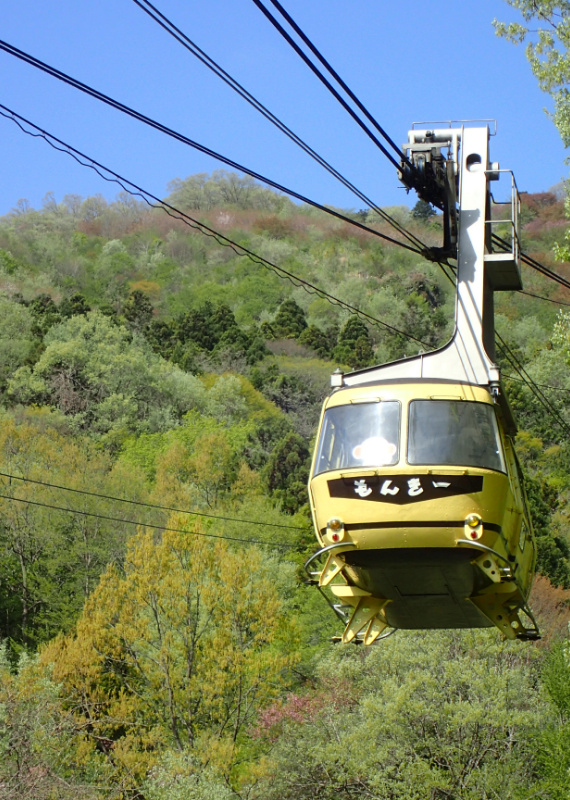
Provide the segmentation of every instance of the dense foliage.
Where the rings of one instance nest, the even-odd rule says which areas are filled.
[[[501,643],[495,631],[408,633],[370,651],[330,645],[337,623],[319,596],[303,583],[300,566],[314,546],[309,523],[306,488],[312,439],[330,373],[338,366],[356,368],[415,353],[420,345],[313,296],[176,220],[120,194],[110,205],[101,197],[66,196],[60,204],[49,194],[40,211],[22,202],[0,222],[0,508],[0,797],[13,799],[254,800],[364,797],[376,800],[484,800],[488,798],[567,797],[570,663],[568,655],[570,444],[556,423],[504,362],[512,404],[522,427],[516,443],[525,472],[541,558],[533,601],[546,635],[541,646]],[[230,173],[221,172],[173,181],[171,201],[189,209],[251,250],[434,348],[452,331],[454,292],[436,266]],[[555,304],[517,295],[497,299],[497,328],[523,366],[570,422],[570,314],[557,312]],[[523,197],[524,247],[549,263],[566,227],[564,202],[547,192]],[[442,223],[428,206],[391,211],[426,243],[438,244]],[[538,276],[524,275],[527,290],[554,300],[563,299]],[[376,230],[383,230],[376,213],[356,212]]]

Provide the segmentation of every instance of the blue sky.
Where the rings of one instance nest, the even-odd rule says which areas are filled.
[[[539,91],[522,50],[494,37],[492,18],[516,19],[515,13],[503,0],[409,0],[405,3],[369,0],[282,0],[288,10],[399,145],[405,141],[412,121],[496,117],[499,130],[491,145],[491,158],[514,170],[520,189],[532,192],[545,190],[566,176],[565,153],[555,127],[542,110],[550,99]],[[93,4],[63,0],[18,0],[3,7],[1,38],[211,148],[322,203],[358,208],[363,204],[314,163],[156,25],[130,0],[100,0]],[[393,168],[262,16],[251,0],[155,0],[155,5],[315,149],[381,206],[416,202],[400,188]],[[221,164],[106,107],[0,51],[0,102],[156,194],[165,196],[169,180],[219,168]],[[114,188],[41,142],[25,136],[11,123],[0,118],[2,164],[0,170],[0,214],[5,213],[22,197],[38,208],[45,194],[51,190],[59,201],[65,193],[115,195]]]

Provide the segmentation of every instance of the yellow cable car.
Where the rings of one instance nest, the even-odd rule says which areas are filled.
[[[501,391],[498,368],[493,362],[492,291],[518,288],[517,231],[514,226],[509,257],[491,252],[487,225],[488,181],[498,174],[498,164],[483,170],[487,162],[488,128],[475,128],[411,133],[412,145],[441,142],[455,155],[460,195],[456,331],[451,341],[438,351],[345,375],[337,371],[333,377],[334,391],[324,404],[309,485],[312,513],[320,549],[306,564],[313,583],[332,592],[339,602],[333,606],[346,625],[342,640],[370,644],[398,629],[462,628],[496,626],[506,638],[535,639],[540,635],[527,603],[536,561],[536,549],[522,479],[511,437],[516,430],[507,401]]]

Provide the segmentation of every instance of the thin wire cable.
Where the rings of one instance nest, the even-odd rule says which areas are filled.
[[[417,254],[422,254],[421,250],[397,240],[344,215],[272,180],[222,155],[157,121],[137,111],[51,66],[7,43],[0,39],[0,49],[7,53],[80,91],[184,144],[217,160],[234,169],[249,175],[257,180],[328,214],[363,230],[384,240],[397,245]]]
[[[193,41],[167,17],[148,0],[133,0],[137,6],[209,69],[291,140],[370,208],[411,242],[426,250],[430,249],[414,234],[408,231],[395,219],[375,203],[321,156],[256,98]]]
[[[265,266],[288,280],[293,284],[326,299],[333,304],[344,308],[374,324],[378,325],[427,347],[422,341],[371,316],[340,300],[261,257],[165,202],[64,142],[2,104],[0,108],[7,113],[0,111],[0,115],[12,121],[26,134],[36,138],[42,138],[53,148],[72,157],[79,163],[94,170],[106,181],[116,183],[131,195],[141,197],[151,208],[159,208],[172,217],[213,238],[219,243],[232,249],[236,254],[246,256],[255,263]],[[523,374],[511,359],[507,359],[542,404],[563,428],[570,434],[570,429],[556,410],[538,390],[534,391],[532,379],[524,380]],[[38,134],[25,130],[18,119],[37,130]],[[437,262],[448,279],[453,283],[453,279],[447,272],[443,264]],[[103,175],[100,170],[107,172],[112,178]],[[505,349],[507,344],[497,335]],[[148,197],[152,199],[157,205],[149,202]],[[52,142],[58,142],[63,148],[59,147]],[[81,158],[91,163],[82,163]],[[128,186],[133,187],[136,191],[132,191]]]
[[[563,306],[569,306],[570,308],[570,303],[541,296],[535,294],[531,292],[524,290],[518,290],[518,294],[522,294],[528,296],[555,304]]]
[[[244,539],[217,534],[206,533],[174,528],[126,519],[113,517],[85,511],[58,506],[16,497],[8,495],[0,494],[0,498],[7,500],[50,509],[78,515],[149,528],[157,530],[181,533],[208,538],[227,540],[246,544],[262,546],[269,546],[276,549],[289,548],[295,547],[294,544],[286,543],[264,542],[265,541]]]
[[[570,394],[570,389],[563,388],[545,384],[535,382],[535,385],[542,388],[546,388],[555,391]],[[521,378],[517,378],[511,375],[503,374],[502,372],[502,377],[513,381],[522,383],[527,384],[527,382]]]
[[[499,343],[499,347],[503,353],[504,356],[514,370],[519,374],[520,378],[517,379],[512,376],[503,376],[511,380],[518,380],[527,386],[547,411],[555,420],[566,432],[570,433],[570,428],[561,415],[558,410],[546,396],[539,390],[539,386],[560,391],[569,391],[555,387],[538,384],[531,378],[498,332],[495,332],[495,336]],[[453,282],[453,278],[448,274],[441,262],[439,265],[448,279]]]
[[[310,59],[278,21],[264,5],[260,0],[252,0],[255,4],[271,23],[275,27],[316,76],[327,88],[367,135],[395,167],[399,170],[401,165],[384,146],[370,129]],[[402,151],[398,151],[399,156],[403,157]]]
[[[526,382],[528,387],[537,399],[550,414],[567,435],[570,435],[570,427],[566,422],[556,407],[538,387],[519,360],[499,334],[496,331],[496,337],[499,342],[499,346],[510,365],[520,376]]]
[[[526,264],[545,276],[570,290],[570,281],[526,254],[522,253],[521,256],[521,260]]]
[[[41,138],[53,148],[72,157],[78,163],[95,171],[102,178],[108,182],[115,183],[132,196],[139,197],[150,207],[160,209],[171,217],[180,221],[192,228],[213,239],[219,244],[230,248],[239,256],[249,258],[252,262],[271,270],[281,278],[287,280],[293,285],[326,300],[332,304],[344,309],[370,323],[415,342],[424,347],[428,345],[412,335],[392,326],[341,300],[246,248],[159,198],[46,131],[0,103],[0,114],[16,124],[25,134],[35,138]],[[35,129],[38,134],[25,129],[21,122]],[[114,177],[108,177],[103,171]]]
[[[404,155],[401,150],[354,93],[348,86],[324,56],[320,52],[291,16],[277,0],[269,0],[273,5],[285,19],[305,44],[317,58],[329,73],[337,82],[356,105],[398,155],[400,157],[404,156],[407,162],[411,167],[411,164]]]
[[[547,277],[553,280],[566,288],[570,289],[570,281],[544,265],[539,262],[531,256],[525,253],[521,253],[520,257],[521,261]],[[502,250],[506,252],[511,250],[509,243],[494,233],[492,239]]]
[[[13,117],[17,117],[41,132],[41,137],[51,144],[46,137],[48,137],[58,142],[69,151],[70,156],[74,152],[81,157],[91,162],[96,171],[101,175],[97,167],[105,171],[114,176],[114,179],[109,179],[102,175],[107,180],[111,180],[118,183],[124,189],[129,193],[134,194],[123,184],[127,184],[137,189],[136,194],[141,197],[151,206],[144,194],[151,198],[160,205],[158,207],[168,210],[174,211],[182,221],[189,220],[192,224],[192,226],[212,236],[218,241],[222,240],[226,245],[231,247],[236,253],[236,247],[240,250],[247,256],[258,263],[265,265],[287,277],[295,285],[302,286],[337,305],[344,307],[373,323],[378,324],[398,335],[403,336],[420,344],[425,347],[425,343],[413,336],[409,334],[372,317],[369,315],[329,294],[278,266],[271,263],[244,247],[231,240],[200,222],[192,218],[188,215],[147,192],[140,187],[115,173],[84,154],[45,131],[1,104],[0,107],[4,109]],[[534,392],[543,405],[550,410],[556,420],[562,426],[570,433],[570,426],[569,428],[557,411],[541,393]],[[453,279],[447,272],[444,266],[441,262],[437,262],[440,267],[448,279],[453,283]],[[535,385],[530,377],[526,372],[527,378],[527,385],[532,389]],[[516,359],[511,352],[512,359],[515,359],[515,364],[509,362],[522,377],[522,372],[516,367]],[[508,346],[501,338],[501,341],[504,349]],[[33,136],[35,136],[30,131],[23,131]],[[404,247],[402,243],[394,242]],[[4,44],[0,40],[0,47]],[[83,166],[89,166],[89,164],[83,164]],[[519,362],[518,366],[523,369]],[[23,130],[22,126],[18,126]]]
[[[277,524],[223,516],[214,514],[165,506],[146,502],[131,500],[90,491],[77,489],[66,486],[15,475],[10,473],[0,472],[0,476],[15,480],[74,493],[127,504],[178,513],[214,519],[229,522],[234,522],[244,524],[288,529],[291,530],[306,530],[305,527]]]

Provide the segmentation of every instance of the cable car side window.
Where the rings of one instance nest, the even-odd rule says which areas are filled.
[[[377,401],[332,407],[325,412],[314,473],[318,474],[326,471],[349,468],[366,467],[377,467],[397,464],[399,456],[400,403],[396,401]]]
[[[435,465],[472,466],[506,472],[501,443],[494,408],[490,404],[468,401],[428,400],[413,400],[409,407],[408,463],[415,465]]]

